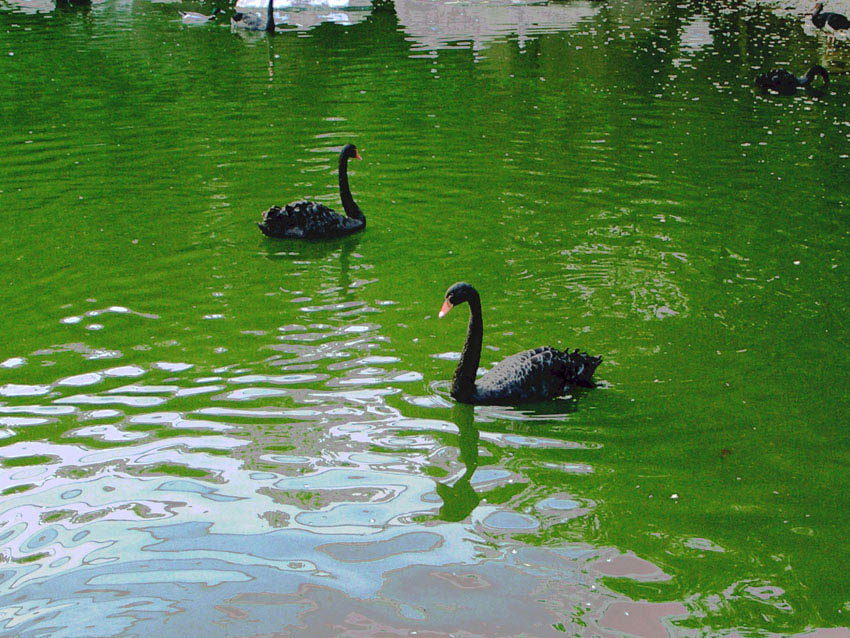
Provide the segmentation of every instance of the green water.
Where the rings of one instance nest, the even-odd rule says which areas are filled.
[[[676,616],[652,627],[678,635],[789,634],[848,625],[848,391],[848,164],[847,77],[837,72],[827,95],[780,98],[752,91],[752,76],[777,64],[801,74],[814,61],[840,72],[849,49],[827,50],[792,17],[777,17],[763,8],[690,3],[447,3],[406,0],[349,11],[346,20],[245,38],[223,25],[180,25],[174,4],[108,2],[90,8],[32,12],[28,3],[0,5],[0,383],[0,632],[12,636],[184,635],[201,625],[209,635],[341,635],[345,631],[488,635],[620,634],[613,605],[678,603]],[[486,367],[517,350],[546,344],[576,347],[604,356],[597,389],[524,410],[454,407],[446,388],[466,331],[465,307],[438,321],[444,290],[459,279],[474,283],[483,297]],[[338,208],[335,157],[344,143],[355,142],[364,160],[350,165],[351,188],[369,223],[364,234],[341,240],[306,244],[265,239],[254,224],[268,206],[308,197]],[[633,554],[659,569],[640,577],[613,577],[598,565]]]

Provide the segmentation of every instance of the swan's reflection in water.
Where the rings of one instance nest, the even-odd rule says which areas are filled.
[[[458,428],[458,436],[459,460],[463,463],[465,470],[462,475],[452,483],[446,482],[436,482],[436,492],[443,502],[439,512],[439,518],[446,521],[461,521],[466,519],[479,503],[480,499],[471,484],[471,480],[479,464],[479,432],[474,423],[474,407],[470,405],[456,404],[452,410],[452,420]]]
[[[287,287],[300,288],[298,279],[315,277],[318,271],[322,280],[312,287],[311,299],[322,298],[322,309],[332,303],[341,304],[337,310],[343,310],[346,304],[352,300],[355,291],[366,284],[368,280],[357,278],[352,282],[352,272],[359,273],[371,269],[371,265],[362,263],[362,259],[355,251],[361,240],[359,234],[337,239],[294,242],[293,241],[262,238],[262,253],[270,262],[287,262],[291,267],[282,271],[281,284]],[[320,307],[311,304],[311,312]]]
[[[501,406],[475,406],[457,403],[451,407],[451,420],[457,428],[455,443],[458,451],[457,461],[463,466],[448,479],[435,481],[436,494],[442,501],[438,514],[440,520],[455,522],[467,520],[482,502],[482,494],[496,487],[502,487],[515,480],[522,482],[522,476],[501,468],[481,468],[481,447],[482,441],[503,456],[514,457],[512,450],[541,448],[582,449],[588,445],[539,436],[539,429],[545,423],[560,422],[577,409],[578,398],[584,392],[580,390],[577,396],[538,404],[523,410]],[[536,529],[539,524],[503,510],[488,508],[489,513],[473,517],[491,527],[486,521],[511,519],[528,529]],[[550,465],[550,469],[559,469],[568,473],[584,473],[593,470],[587,464]],[[497,425],[493,430],[503,428],[506,423],[510,424],[511,432],[486,431],[482,434],[479,425]],[[488,450],[485,466],[493,465],[496,457]],[[445,433],[435,434],[442,440],[450,440],[451,435]],[[582,514],[587,513],[587,508],[581,508]]]

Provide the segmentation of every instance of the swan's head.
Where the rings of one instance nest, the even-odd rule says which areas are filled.
[[[444,302],[438,316],[442,319],[454,306],[465,303],[478,296],[477,292],[473,286],[465,282],[459,282],[452,285],[446,292]]]
[[[824,87],[828,87],[830,81],[829,74],[825,68],[819,65],[813,65],[806,74],[812,76],[816,75],[820,75],[823,79]]]
[[[354,144],[348,144],[342,149],[341,154],[343,158],[350,159],[355,159],[360,160],[362,159]]]

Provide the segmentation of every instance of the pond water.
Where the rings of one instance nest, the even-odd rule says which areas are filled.
[[[839,73],[850,49],[827,48],[795,15],[779,15],[758,5],[692,2],[456,2],[428,0],[279,7],[277,36],[233,34],[228,25],[183,26],[173,3],[106,1],[88,8],[55,7],[49,0],[16,0],[0,6],[0,390],[0,634],[11,636],[273,636],[846,635],[850,605],[848,526],[848,254],[850,250],[848,78]],[[521,349],[550,343],[603,355],[596,389],[522,409],[457,406],[446,391],[465,334],[465,306],[438,322],[444,290],[459,279],[473,283],[482,294],[485,326],[484,368]],[[341,240],[303,244],[265,239],[254,225],[264,208],[308,196],[337,208],[336,156],[344,143],[356,142],[364,161],[351,164],[351,187],[369,222],[365,233]],[[835,71],[826,95],[764,96],[750,88],[753,75],[777,64],[801,73],[816,61]]]

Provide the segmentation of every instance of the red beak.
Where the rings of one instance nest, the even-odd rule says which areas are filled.
[[[355,150],[355,159],[360,160],[362,160],[362,158],[359,153],[359,151]]]
[[[439,318],[443,318],[452,308],[453,306],[447,298],[444,302],[438,315]]]

